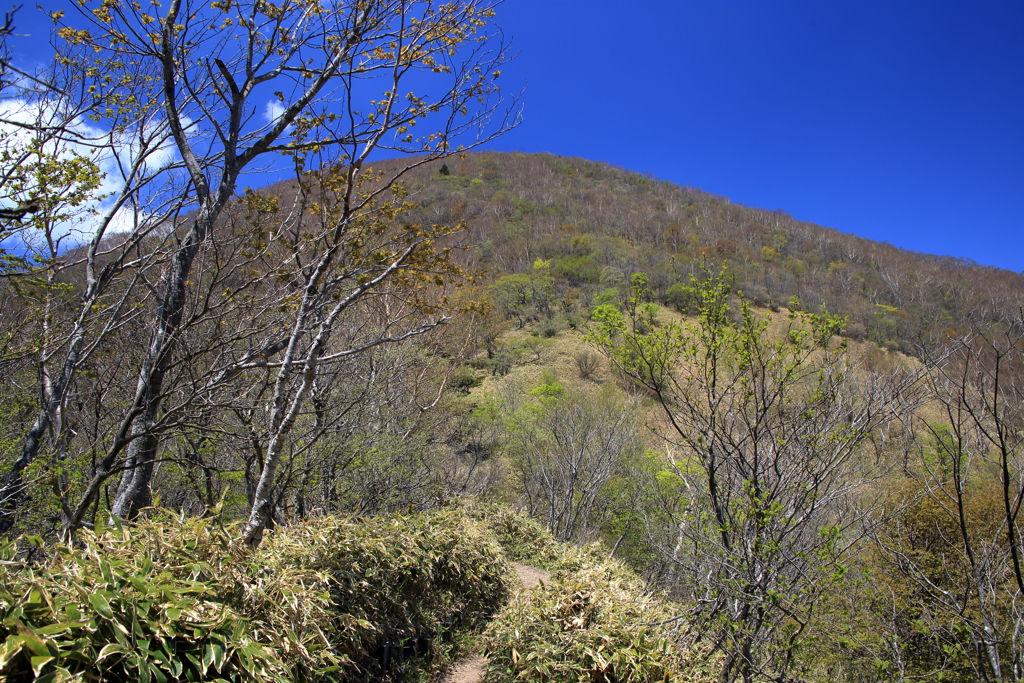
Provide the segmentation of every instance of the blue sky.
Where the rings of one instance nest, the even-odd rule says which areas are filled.
[[[795,217],[917,251],[967,257],[982,263],[1024,272],[1024,1],[788,0],[676,2],[664,0],[608,1],[505,0],[497,19],[520,53],[506,71],[505,89],[514,90],[526,83],[524,124],[494,145],[495,149],[555,153],[603,161],[725,196],[740,204],[787,211]]]
[[[785,210],[795,217],[917,251],[953,255],[1024,272],[1024,0],[707,0],[688,2],[665,0],[505,0],[496,19],[520,54],[504,71],[504,88],[513,93],[526,86],[524,124],[492,145],[494,149],[552,153],[607,162],[721,195],[748,206]],[[19,33],[32,35],[13,41],[15,58],[23,64],[50,55],[46,42],[52,24],[28,4],[17,15]],[[45,6],[59,9],[71,0],[52,0]]]

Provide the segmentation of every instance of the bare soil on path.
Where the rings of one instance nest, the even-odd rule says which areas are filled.
[[[440,682],[443,683],[478,683],[482,680],[487,661],[483,655],[474,655],[457,663]],[[514,564],[520,583],[520,591],[531,589],[540,583],[549,581],[551,572],[522,564]]]
[[[541,582],[547,582],[551,579],[549,571],[521,564],[513,564],[516,570],[519,578],[521,589],[529,589],[534,587]]]
[[[487,661],[485,657],[481,655],[474,655],[460,662],[442,679],[443,683],[478,683],[483,677],[484,671]]]

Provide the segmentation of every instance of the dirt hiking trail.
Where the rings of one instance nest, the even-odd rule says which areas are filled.
[[[441,679],[441,683],[477,683],[482,680],[487,661],[483,655],[474,655],[457,663],[445,677]],[[550,578],[550,572],[521,564],[514,564],[520,583],[520,591],[531,589],[542,581],[547,582]]]

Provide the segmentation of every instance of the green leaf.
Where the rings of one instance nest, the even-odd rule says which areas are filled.
[[[128,640],[126,637],[127,633],[123,626],[120,623],[113,621],[109,623],[112,627],[112,631],[116,641],[122,646],[126,648],[129,648]]]
[[[22,650],[25,645],[23,636],[18,635],[8,636],[2,648],[0,648],[0,669],[2,669]]]
[[[48,625],[34,630],[37,635],[48,636],[57,635],[72,629],[86,626],[89,623],[85,621],[71,621],[69,622],[62,622]]]
[[[63,683],[67,681],[72,681],[77,679],[68,669],[61,667],[55,667],[54,670],[36,678],[35,683]]]
[[[207,643],[204,650],[202,661],[202,674],[205,675],[213,663],[213,653],[212,644]]]
[[[184,667],[181,659],[176,657],[169,658],[169,666],[171,675],[176,679],[180,678]]]
[[[224,665],[226,660],[226,652],[224,647],[219,643],[214,642],[211,646],[213,653],[213,663],[215,668],[218,672],[222,671]]]
[[[99,565],[102,577],[111,589],[115,588],[115,582],[112,570],[110,564],[104,560],[100,560]]]
[[[25,630],[21,635],[27,647],[37,656],[45,656],[58,654],[54,651],[52,652],[45,642],[33,633]]]
[[[190,652],[186,652],[185,657],[193,666],[197,674],[202,670],[202,665],[200,661]]]
[[[252,659],[250,655],[243,650],[237,650],[236,654],[238,658],[239,665],[248,673],[250,677],[255,676],[255,673]]]
[[[33,656],[30,660],[33,672],[37,677],[40,675],[42,668],[46,666],[47,664],[56,660],[55,656],[49,655],[42,656]]]
[[[104,592],[95,592],[97,593],[92,593],[87,597],[90,603],[96,611],[99,614],[105,618],[110,619],[114,619],[114,614],[109,601]]]
[[[102,647],[96,659],[97,663],[98,662],[114,654],[125,654],[129,651],[120,644],[114,643],[110,643]]]

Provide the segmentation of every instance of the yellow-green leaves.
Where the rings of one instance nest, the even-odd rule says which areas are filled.
[[[484,635],[489,659],[487,680],[496,683],[516,683],[521,680],[542,683],[589,681],[652,683],[670,680],[700,681],[713,679],[706,673],[716,658],[684,649],[672,634],[681,608],[654,599],[632,572],[597,548],[582,549],[555,543],[547,537],[555,559],[546,563],[554,569],[550,581],[518,594],[490,625]]]
[[[467,627],[502,603],[508,594],[508,566],[500,549],[479,524],[461,512],[440,512],[409,517],[355,521],[328,517],[272,535],[256,554],[246,550],[236,531],[210,519],[147,521],[131,529],[119,527],[102,536],[82,535],[80,551],[59,545],[45,566],[35,567],[13,560],[14,543],[0,545],[5,570],[0,575],[0,678],[7,680],[69,680],[230,681],[264,683],[323,680],[377,680],[366,663],[382,640],[433,630],[444,617],[460,612]]]

